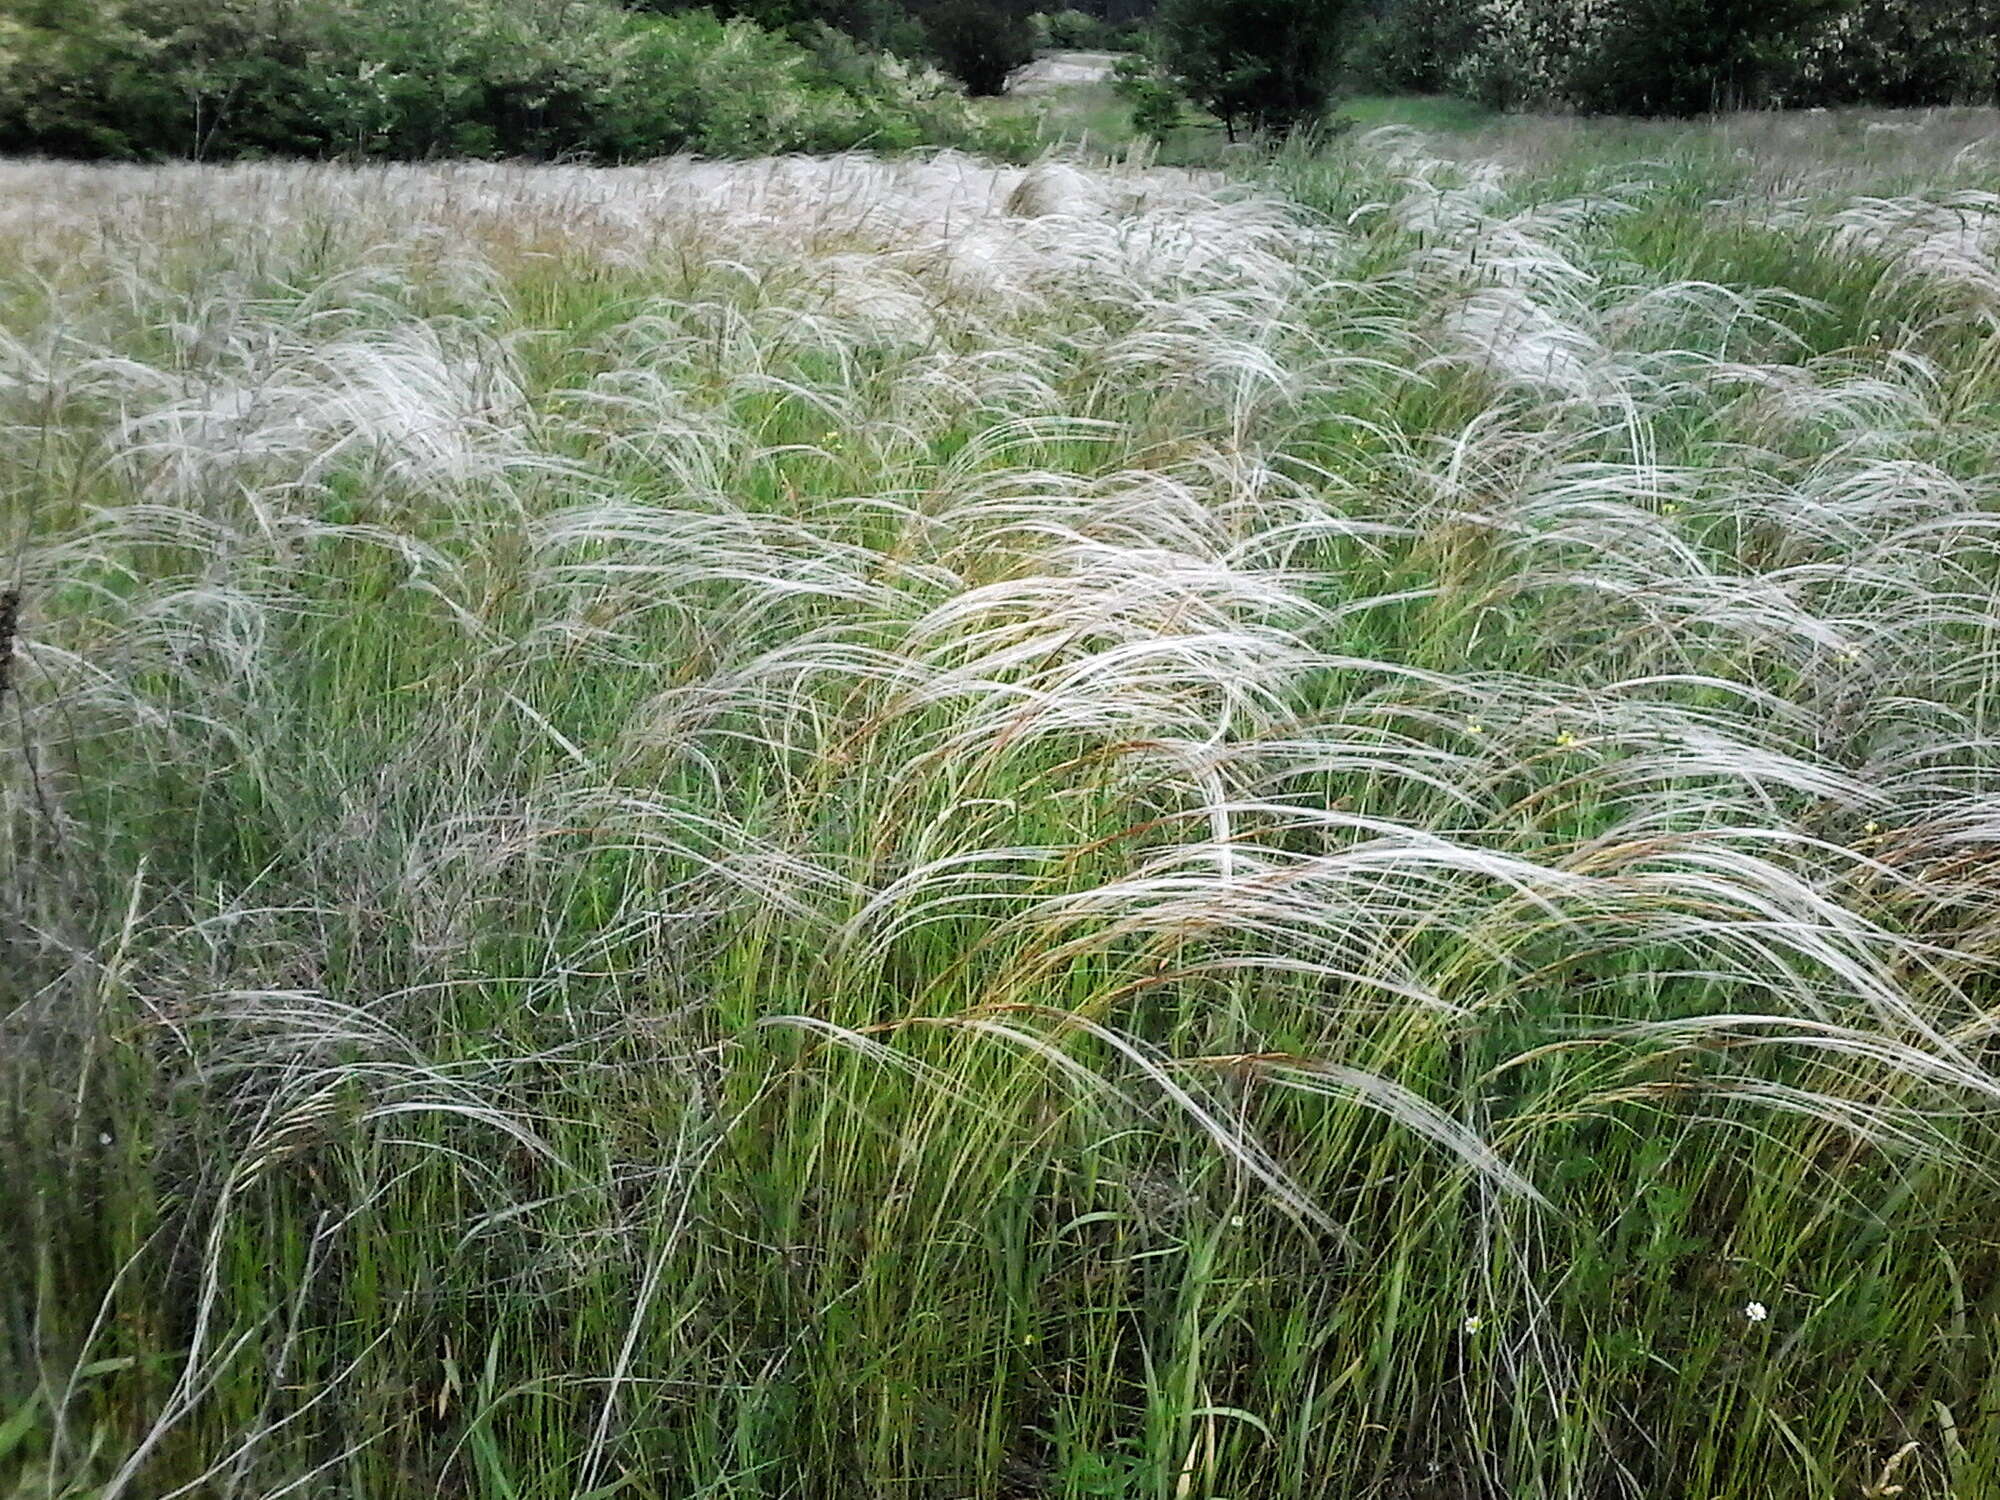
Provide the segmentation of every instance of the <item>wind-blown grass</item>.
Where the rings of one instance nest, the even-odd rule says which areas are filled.
[[[2000,160],[1953,115],[1948,169],[1858,150],[1806,170],[1788,126],[1650,136],[1650,159],[1388,130],[1284,161],[1261,183],[1136,168],[845,158],[631,168],[0,168],[0,416],[11,445],[0,505],[21,605],[5,722],[0,1218],[0,1481],[20,1495],[941,1496],[1976,1496],[2000,1485],[1994,969],[2000,838]]]

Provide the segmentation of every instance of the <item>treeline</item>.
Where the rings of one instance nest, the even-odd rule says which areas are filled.
[[[2000,102],[2000,0],[1162,0],[1143,55],[1119,66],[1119,83],[1139,128],[1164,139],[1183,119],[1189,102],[1218,117],[1233,136],[1238,125],[1276,135],[1323,117],[1337,91],[1459,93],[1492,107],[1678,116],[1742,107],[1873,103],[1897,106]]]
[[[1562,108],[1594,113],[1682,115],[1739,107],[1872,103],[1895,106],[2000,102],[2000,4],[1993,0],[1365,0],[1350,20],[1344,71],[1357,86],[1390,91],[1456,92],[1500,108]]]
[[[1026,0],[725,0],[714,8],[648,0],[0,0],[0,151],[118,159],[344,156],[397,159],[455,156],[632,160],[686,150],[715,155],[948,145],[1007,151],[1025,147],[1020,128],[985,120],[966,105],[966,92],[996,92],[1049,32]],[[1106,0],[1059,23],[1108,27],[1130,18],[1136,0]]]
[[[0,151],[98,158],[329,156],[400,159],[468,155],[625,161],[684,151],[716,155],[953,145],[1014,155],[1029,148],[1025,129],[972,111],[965,95],[997,92],[1039,46],[1132,49],[1124,80],[1141,127],[1164,135],[1189,101],[1236,125],[1278,134],[1321,116],[1338,90],[1457,92],[1495,107],[1671,115],[1750,105],[2000,103],[2000,0],[1156,0],[948,0],[581,0],[0,0]]]

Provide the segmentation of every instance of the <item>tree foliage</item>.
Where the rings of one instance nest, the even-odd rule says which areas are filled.
[[[648,10],[682,13],[698,4],[723,15],[745,18],[762,27],[804,38],[828,27],[874,49],[933,60],[977,94],[998,94],[1012,70],[1030,59],[1037,45],[1050,43],[1045,27],[1035,25],[1034,0],[625,0]],[[1092,26],[1100,24],[1092,15],[1073,11],[1065,14]]]
[[[1434,77],[1495,107],[1573,108],[1588,112],[1678,116],[1748,105],[1869,102],[1893,105],[2000,102],[2000,7],[1987,0],[1473,0],[1468,26],[1429,33],[1441,43],[1442,66],[1417,78],[1406,67],[1409,50],[1374,44],[1379,59],[1358,69],[1387,83],[1426,88]],[[1387,0],[1374,32],[1399,42],[1422,35],[1422,18],[1466,0]]]
[[[956,89],[932,70],[868,51],[825,27],[802,41],[702,10],[670,15],[632,13],[608,0],[572,0],[556,9],[525,0],[81,0],[28,4],[16,1],[0,14],[0,150],[92,158],[230,158],[287,155],[405,158],[441,155],[635,159],[681,151],[731,156],[775,151],[981,143],[983,130]]]
[[[1867,102],[1899,107],[1954,104],[2000,105],[2000,7],[1991,0],[1859,0],[1836,13],[1800,51],[1790,84],[1790,96],[1800,103],[1835,104]]]
[[[1344,0],[1165,0],[1157,18],[1162,59],[1191,97],[1218,115],[1232,130],[1238,121],[1280,135],[1321,115],[1329,101],[1350,27],[1351,6]]]
[[[1353,41],[1345,60],[1345,71],[1365,88],[1395,92],[1439,93],[1451,86],[1453,68],[1476,47],[1480,33],[1477,0],[1373,0],[1356,19]]]
[[[1601,29],[1583,47],[1571,75],[1569,103],[1587,112],[1680,116],[1769,102],[1783,81],[1785,68],[1807,36],[1831,12],[1831,0],[1622,0],[1605,15]]]
[[[935,0],[919,12],[925,36],[936,59],[974,95],[996,95],[1003,91],[1009,74],[1034,56],[1035,37],[1026,0]]]
[[[783,32],[803,40],[828,27],[867,47],[911,57],[927,55],[923,29],[911,6],[902,0],[622,0],[632,8],[655,12],[678,13],[705,8],[724,18],[743,18],[767,30]]]

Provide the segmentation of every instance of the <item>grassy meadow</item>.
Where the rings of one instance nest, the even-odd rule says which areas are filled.
[[[630,167],[0,166],[0,560],[20,594],[0,742],[0,1486],[8,1500],[279,1500],[283,1497],[1383,1500],[1979,1500],[2000,1490],[2000,116],[1764,115],[1676,128],[1522,120],[1381,124],[1223,174],[1096,158],[1006,168],[951,154]]]

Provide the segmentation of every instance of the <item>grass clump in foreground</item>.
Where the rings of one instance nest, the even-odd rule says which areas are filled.
[[[1999,1487],[1993,1053],[2000,609],[1995,593],[2000,165],[1960,116],[1827,145],[1753,124],[1648,135],[1645,157],[1460,136],[1446,161],[1408,129],[1353,137],[1252,187],[1164,171],[847,158],[631,168],[4,168],[4,514],[23,599],[6,713],[0,991],[0,1494],[75,1496],[1727,1496],[1984,1495]]]

